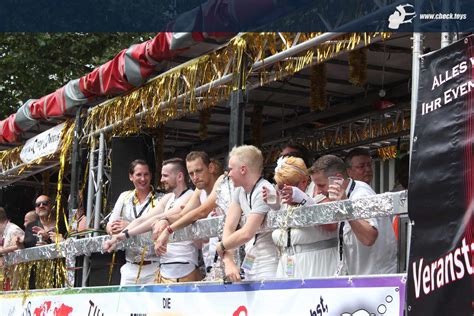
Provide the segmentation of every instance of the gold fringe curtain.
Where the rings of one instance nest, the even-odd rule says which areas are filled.
[[[395,124],[391,121],[387,121],[381,125],[377,124],[373,124],[370,128],[368,127],[351,134],[349,130],[347,129],[342,130],[340,134],[335,138],[333,132],[329,132],[326,134],[317,134],[313,136],[297,140],[309,149],[313,151],[325,150],[342,146],[355,144],[361,141],[372,139],[378,137],[409,130],[410,126],[410,119],[405,119]],[[386,155],[389,159],[392,155],[396,155],[396,147],[395,149],[395,154],[391,148]]]
[[[326,67],[324,63],[323,64],[319,64],[312,66],[311,73],[311,103],[310,105],[311,111],[321,111],[325,109],[327,104],[326,91]]]
[[[58,258],[56,259],[26,262],[8,267],[5,275],[10,281],[12,290],[28,290],[32,271],[34,271],[34,277],[33,281],[36,289],[41,289],[60,288],[66,286],[66,266],[64,258]]]
[[[349,82],[356,86],[363,87],[367,82],[367,51],[365,47],[360,49],[356,50],[350,52],[348,60],[349,66]]]
[[[397,147],[393,145],[391,146],[380,148],[377,150],[378,156],[384,161],[389,159],[393,159],[397,157]]]
[[[0,152],[0,164],[3,172],[4,171],[5,171],[13,168],[23,163],[20,158],[20,154],[22,149],[23,149],[23,146],[19,146],[12,149],[1,151]]]
[[[386,40],[391,33],[350,33],[306,51],[257,70],[252,70],[252,65],[256,62],[292,47],[296,42],[300,43],[320,35],[321,33],[277,33],[245,33],[230,41],[228,45],[207,55],[197,58],[175,68],[159,76],[142,87],[123,97],[117,98],[107,103],[94,108],[86,120],[85,127],[87,131],[92,132],[121,121],[122,125],[117,125],[111,133],[117,136],[137,133],[143,128],[153,128],[172,119],[176,119],[188,113],[193,113],[200,109],[208,108],[215,105],[220,101],[228,99],[232,90],[237,89],[239,78],[239,70],[243,70],[243,75],[246,80],[250,76],[259,78],[260,85],[291,75],[314,63],[321,63],[341,53],[352,51],[360,44],[369,45],[372,39],[379,36]],[[224,77],[231,74],[232,79],[229,83],[211,86],[197,95],[194,89]],[[147,112],[142,119],[137,119],[136,114],[142,111]],[[243,64],[244,56],[247,62]],[[168,103],[166,107],[162,105]]]
[[[93,109],[85,121],[85,129],[89,133],[121,121],[122,125],[117,125],[112,134],[117,136],[135,134],[144,128],[153,128],[170,120],[178,118],[188,113],[193,113],[200,109],[207,108],[215,105],[220,101],[228,99],[232,90],[238,88],[239,69],[243,69],[243,76],[247,79],[250,75],[258,77],[261,85],[289,76],[314,63],[322,63],[340,53],[353,51],[360,43],[367,47],[375,37],[380,37],[384,40],[390,37],[390,33],[352,33],[346,34],[292,57],[287,58],[269,66],[254,71],[251,66],[257,61],[261,60],[292,47],[296,42],[300,43],[320,35],[322,33],[245,33],[231,40],[228,45],[212,53],[192,60],[161,75],[144,86],[132,92],[125,96],[116,98]],[[4,171],[12,168],[22,163],[19,157],[22,146],[0,152],[0,165]],[[195,93],[195,88],[220,79],[227,75],[233,75],[231,83],[211,86],[199,95]],[[146,109],[146,115],[141,119],[136,119],[136,114]],[[44,159],[48,159],[52,157],[45,157],[33,163],[38,164]],[[242,67],[244,56],[248,62]],[[169,106],[163,107],[163,102],[169,102]],[[178,101],[179,95],[187,95],[182,98]]]
[[[200,121],[199,132],[199,136],[201,140],[205,140],[208,136],[208,125],[210,118],[211,114],[211,110],[208,108],[209,109],[204,109],[200,111],[200,115],[199,119]]]
[[[59,155],[60,166],[58,176],[57,184],[56,201],[56,231],[59,232],[59,219],[62,214],[65,214],[64,210],[62,206],[62,201],[63,179],[66,167],[72,148],[72,144],[74,136],[74,131],[75,123],[71,121],[67,121],[62,131],[61,136],[61,149]],[[68,232],[70,228],[67,226]],[[56,244],[60,241],[56,240]]]

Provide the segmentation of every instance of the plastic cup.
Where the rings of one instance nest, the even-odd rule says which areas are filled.
[[[267,188],[267,204],[276,204],[277,202],[277,197],[276,190],[273,188]]]
[[[342,186],[344,180],[342,177],[332,176],[330,177],[328,177],[328,184],[329,186],[334,185]],[[337,197],[334,193],[330,192],[329,193],[329,199],[336,199]]]

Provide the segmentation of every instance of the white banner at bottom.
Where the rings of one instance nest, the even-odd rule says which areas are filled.
[[[106,316],[110,315],[145,316],[217,315],[221,316],[294,315],[316,316],[333,315],[351,316],[402,315],[405,301],[405,275],[393,275],[393,276],[273,281],[251,282],[227,285],[220,283],[201,283],[177,285],[158,285],[115,287],[100,287],[35,291],[11,293],[5,292],[0,295],[0,314],[11,316],[15,315],[26,316],[86,316]]]

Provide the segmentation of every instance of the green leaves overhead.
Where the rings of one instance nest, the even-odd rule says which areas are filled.
[[[122,50],[127,48],[133,44],[145,41],[153,37],[156,33],[0,33],[0,119],[4,119],[8,115],[16,111],[18,107],[29,99],[36,99],[55,91],[70,80],[78,78],[88,73],[97,67],[111,59]]]

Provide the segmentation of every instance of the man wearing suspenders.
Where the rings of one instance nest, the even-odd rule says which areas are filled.
[[[364,219],[341,222],[339,225],[340,253],[340,260],[344,261],[344,267],[349,275],[360,275],[377,274],[396,273],[397,260],[396,253],[396,241],[389,217],[377,217],[379,218]],[[335,201],[349,199],[351,200],[363,197],[375,195],[375,193],[369,185],[364,182],[355,180],[349,178],[346,170],[346,166],[343,160],[333,155],[326,155],[319,158],[313,165],[311,169],[311,177],[317,188],[318,192],[327,195],[330,193],[335,197],[331,199]],[[341,185],[336,184],[329,186],[328,178],[328,177],[335,176],[345,179]]]
[[[236,266],[233,255],[233,251],[245,243],[246,255],[241,266],[244,271],[246,280],[258,280],[276,277],[278,258],[277,249],[271,237],[271,232],[257,233],[270,209],[263,199],[262,194],[262,188],[272,186],[269,182],[262,177],[263,165],[263,157],[261,151],[254,146],[245,145],[234,148],[229,154],[229,176],[235,187],[225,222],[223,237],[216,247],[219,254],[223,259],[226,276],[231,282],[240,281],[240,267]],[[246,215],[246,221],[241,228],[237,229],[242,216]]]

